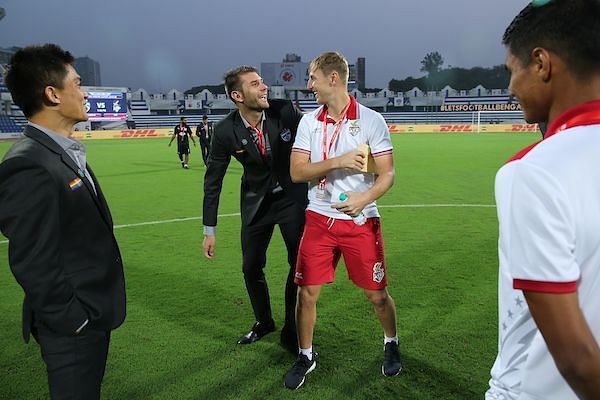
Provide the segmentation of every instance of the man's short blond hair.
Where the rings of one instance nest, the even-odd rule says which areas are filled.
[[[313,60],[310,64],[310,70],[321,70],[326,76],[330,74],[334,71],[338,73],[343,83],[347,84],[348,80],[349,70],[348,63],[345,57],[341,53],[332,51],[323,53]]]

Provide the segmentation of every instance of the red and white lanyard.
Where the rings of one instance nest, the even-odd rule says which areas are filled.
[[[323,140],[322,145],[323,157],[323,161],[327,160],[329,154],[336,140],[347,117],[348,110],[350,105],[350,101],[342,112],[338,121],[334,123],[334,130],[331,139],[328,144],[328,135],[327,131],[328,119],[328,115],[325,115],[323,122]],[[319,178],[318,185],[319,189],[324,189],[326,182],[326,177],[324,176]]]
[[[265,155],[265,142],[263,133],[260,130],[253,126],[249,127],[256,133],[257,137],[257,142],[260,153],[263,158]]]

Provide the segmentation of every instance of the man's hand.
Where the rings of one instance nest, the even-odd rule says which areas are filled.
[[[350,216],[354,216],[360,213],[369,202],[366,197],[365,193],[357,192],[346,192],[347,198],[345,201],[332,204],[331,207]]]
[[[214,257],[214,253],[216,238],[214,235],[205,235],[204,238],[203,242],[204,254],[206,258],[211,259]]]
[[[353,150],[343,155],[338,157],[338,168],[345,168],[360,171],[363,167],[366,161],[366,157],[361,151],[357,150]]]

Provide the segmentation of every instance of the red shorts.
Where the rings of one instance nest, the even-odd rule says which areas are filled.
[[[334,273],[341,255],[344,259],[349,278],[360,288],[372,290],[379,290],[387,287],[387,279],[384,256],[384,245],[379,218],[368,218],[366,223],[360,227],[351,220],[335,219],[307,210],[303,235],[300,244],[296,267],[295,282],[298,286],[319,285],[334,282]]]

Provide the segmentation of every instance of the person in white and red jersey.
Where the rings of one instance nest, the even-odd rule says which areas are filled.
[[[299,356],[285,376],[284,383],[287,388],[297,389],[305,382],[305,376],[317,366],[312,346],[313,332],[316,321],[316,304],[322,284],[333,282],[335,270],[341,255],[344,259],[349,277],[365,294],[374,306],[376,314],[384,330],[384,360],[382,371],[385,376],[399,375],[401,366],[396,329],[396,312],[394,302],[387,290],[387,276],[380,218],[375,202],[392,186],[394,179],[393,149],[387,124],[380,114],[359,104],[347,91],[348,67],[346,59],[338,52],[326,52],[310,63],[308,87],[322,106],[302,118],[292,150],[290,164],[291,177],[294,182],[309,182],[309,203],[307,208],[305,226],[297,260],[295,280],[299,286],[296,312],[299,346]],[[360,143],[370,146],[379,175],[361,172],[367,158],[357,149]],[[357,225],[351,218],[362,212],[366,218],[364,225]],[[347,200],[340,203],[342,193]]]
[[[600,399],[600,191],[600,0],[553,0],[533,2],[524,8],[506,30],[503,39],[508,51],[506,65],[511,74],[510,90],[520,102],[528,123],[549,122],[544,139],[518,152],[497,172],[495,189],[499,226],[499,351],[491,372],[490,387],[485,396],[487,400],[497,399],[544,400]]]

